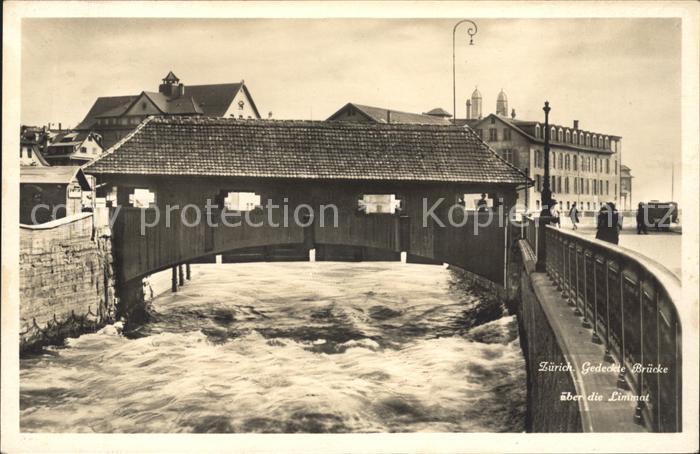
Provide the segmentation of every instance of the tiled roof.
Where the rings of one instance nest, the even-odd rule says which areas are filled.
[[[185,96],[171,99],[158,92],[144,92],[163,113],[176,114],[201,113],[208,116],[223,116],[230,106],[238,92],[243,89],[251,102],[251,106],[259,118],[259,113],[246,86],[242,83],[236,83],[201,85],[185,86]],[[130,96],[104,97],[98,98],[84,119],[75,129],[82,130],[89,130],[95,125],[97,117],[112,117],[122,115],[142,94]]]
[[[84,190],[91,190],[90,185],[80,166],[52,166],[48,167],[20,166],[20,184],[69,184],[76,179]]]
[[[435,108],[424,114],[428,115],[439,116],[447,117],[451,117],[453,115],[441,108]]]
[[[530,182],[523,173],[499,157],[469,129],[450,126],[391,124],[387,125],[341,122],[252,120],[240,120],[220,118],[172,116],[168,117],[149,117],[130,135],[84,169],[90,174],[121,174],[262,177],[278,178],[436,181],[522,184]]]
[[[137,94],[132,96],[99,97],[95,102],[86,116],[84,120],[75,127],[76,130],[89,130],[95,125],[95,118],[99,115],[122,106],[126,109],[131,102],[139,96]]]
[[[369,106],[352,103],[348,103],[335,113],[328,118],[328,121],[335,121],[337,116],[349,109],[354,109],[358,111],[371,121],[378,123],[388,123],[387,119],[390,118],[390,123],[413,124],[425,124],[446,125],[450,124],[449,120],[441,117],[397,111],[389,109]]]

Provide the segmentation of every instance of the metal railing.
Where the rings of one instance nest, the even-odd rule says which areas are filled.
[[[637,396],[649,396],[649,402],[638,401],[635,413],[635,420],[646,425],[650,430],[662,432],[681,432],[682,370],[681,325],[677,307],[681,297],[681,284],[678,278],[656,262],[632,251],[550,226],[537,227],[538,219],[528,219],[522,228],[522,237],[536,253],[538,241],[544,241],[546,270],[567,303],[582,320],[582,326],[592,330],[591,341],[605,346],[604,360],[617,363],[625,369],[618,376],[618,386],[629,390]],[[657,369],[667,368],[665,373]],[[658,368],[650,371],[647,367]]]

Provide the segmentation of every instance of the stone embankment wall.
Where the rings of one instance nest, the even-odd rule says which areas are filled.
[[[20,351],[25,352],[45,345],[61,343],[64,338],[93,330],[114,320],[117,301],[115,294],[115,280],[113,270],[112,242],[107,228],[98,232],[93,229],[92,213],[84,213],[36,226],[20,226]]]
[[[565,371],[546,373],[538,373],[540,362],[563,364],[567,362],[560,343],[542,307],[542,303],[536,294],[531,276],[535,269],[535,258],[529,248],[520,247],[515,256],[519,260],[513,260],[510,272],[517,270],[519,279],[517,312],[520,331],[520,339],[527,366],[527,412],[526,431],[531,432],[582,432],[581,413],[577,402],[560,400],[561,393],[571,391],[576,389],[571,373]]]

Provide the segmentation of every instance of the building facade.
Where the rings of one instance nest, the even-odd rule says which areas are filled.
[[[631,169],[625,165],[620,165],[620,203],[622,209],[631,210],[634,208],[632,204],[632,181],[633,177],[631,174]]]
[[[49,164],[53,166],[79,166],[99,157],[102,153],[101,139],[99,135],[93,132],[79,131],[63,131],[57,135],[45,148],[44,157]]]
[[[98,133],[102,138],[102,147],[107,149],[130,133],[148,116],[175,115],[223,117],[241,119],[260,119],[260,115],[249,91],[244,82],[219,84],[185,86],[171,70],[162,81],[157,92],[142,91],[139,95],[102,97],[98,98],[84,119],[75,129],[81,131],[90,131]]]
[[[578,121],[574,120],[572,127],[550,124],[550,187],[554,199],[561,203],[560,210],[569,210],[575,201],[580,211],[591,212],[599,209],[603,203],[612,202],[619,205],[621,188],[620,175],[621,137],[581,129]],[[510,118],[505,115],[491,114],[470,125],[483,140],[504,159],[524,172],[535,181],[534,186],[518,191],[518,205],[525,207],[528,212],[538,212],[541,208],[541,195],[544,171],[544,122],[515,119],[512,111]],[[508,112],[507,99],[502,91],[498,98],[497,108],[500,113]]]
[[[20,130],[20,166],[33,166],[44,167],[49,165],[42,155],[42,149],[44,146],[46,139],[45,129],[28,126],[22,126]]]

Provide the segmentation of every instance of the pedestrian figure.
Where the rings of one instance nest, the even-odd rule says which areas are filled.
[[[641,201],[638,205],[638,209],[636,214],[637,234],[648,234],[647,229],[647,225],[645,215],[644,205]]]
[[[579,223],[577,204],[578,203],[574,202],[569,212],[569,217],[572,223],[573,229],[573,230],[577,230],[577,223]]]
[[[477,207],[477,212],[487,212],[488,210],[488,206],[485,193],[482,193],[481,196],[476,205]]]
[[[613,204],[607,203],[602,205],[597,217],[597,228],[596,239],[598,239],[615,244],[619,244],[619,232],[620,228],[619,219],[619,215]]]
[[[552,204],[550,210],[550,214],[552,218],[552,219],[551,223],[557,225],[557,227],[560,227],[560,212],[558,207],[558,203],[556,200],[552,199]]]

